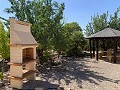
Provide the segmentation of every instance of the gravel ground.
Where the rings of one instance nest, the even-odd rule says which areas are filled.
[[[96,61],[93,59],[86,58],[82,59],[78,58],[76,59],[69,59],[66,61],[66,65],[63,65],[62,68],[49,70],[42,70],[37,79],[44,81],[48,81],[50,83],[60,85],[60,87],[70,88],[74,90],[120,90],[120,64],[115,64],[108,62],[102,60]]]
[[[71,89],[72,90],[120,90],[120,64],[115,64],[101,60],[97,61],[93,60],[95,59],[85,58],[84,59],[78,58],[74,59],[70,58],[66,60],[67,61],[61,64],[63,65],[56,68],[57,67],[55,67],[51,69],[49,68],[45,68],[41,67],[39,71],[41,72],[39,74],[38,72],[36,79],[37,79],[35,83],[33,82],[28,84],[30,85],[27,86],[31,86],[31,88],[39,88],[39,86],[53,86],[57,87],[59,86],[65,88],[71,88]],[[11,90],[13,89],[9,88],[5,87],[7,88],[1,88],[0,90]],[[52,90],[58,90],[56,89],[49,89]],[[70,90],[70,89],[66,89],[66,90]],[[36,89],[38,90],[40,89]]]

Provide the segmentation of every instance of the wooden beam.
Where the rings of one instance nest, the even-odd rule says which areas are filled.
[[[93,46],[93,57],[95,57],[95,44],[94,46],[95,42],[93,38],[93,44],[92,42]]]
[[[113,60],[113,62],[116,63],[116,59],[117,49],[117,41],[115,37],[114,42],[114,52],[113,57],[114,55]]]
[[[118,53],[118,49],[117,46],[118,48],[118,43],[120,38],[117,38],[116,43],[116,53]]]
[[[98,62],[98,39],[96,39],[96,59]]]
[[[90,52],[90,57],[92,60],[92,52],[91,43],[91,39],[89,39],[89,44],[90,48],[89,46]]]
[[[104,37],[102,41],[103,43],[102,42],[103,47],[103,51],[106,51],[105,47],[106,49],[105,45],[105,41]],[[105,53],[102,54],[105,55]]]

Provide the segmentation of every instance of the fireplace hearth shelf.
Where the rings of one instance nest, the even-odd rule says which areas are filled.
[[[8,65],[21,66],[25,65],[32,62],[36,62],[36,59],[30,59],[32,60],[27,59],[22,62],[24,63],[17,63],[9,62]]]
[[[29,76],[34,74],[35,72],[36,74],[36,70],[23,70],[24,72],[23,71],[23,76],[22,77],[10,76],[9,77],[9,78],[17,80],[23,80],[25,78],[29,77]]]

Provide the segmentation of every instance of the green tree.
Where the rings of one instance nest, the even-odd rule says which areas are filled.
[[[79,31],[83,31],[82,30],[78,23],[77,22],[73,22],[71,23],[66,23],[64,26],[65,29],[69,30],[69,32]]]
[[[106,13],[101,14],[103,15],[98,15],[98,14],[93,17],[91,17],[91,22],[89,22],[86,26],[85,32],[87,36],[88,36],[95,33],[108,27],[111,28],[118,30],[120,30],[120,16],[119,18],[120,7],[118,8],[117,9],[114,13],[115,14],[111,15],[113,14],[109,15],[108,12]]]
[[[117,30],[120,30],[120,19],[119,14],[120,8],[118,8],[117,11],[115,11],[114,15],[110,15],[109,26],[109,27],[113,28]]]
[[[71,23],[67,23],[63,26],[64,30],[64,35],[66,40],[67,50],[66,51],[68,55],[73,56],[73,55],[76,56],[80,56],[82,52],[83,49],[84,51],[84,47],[86,43],[86,41],[83,35],[82,30],[78,23],[77,22],[73,22]]]
[[[39,44],[39,47],[37,49],[37,53],[39,57],[40,58],[44,56],[44,53],[42,52],[46,52],[50,50],[55,50],[60,51],[64,50],[63,45],[60,43],[64,43],[64,41],[62,33],[62,27],[63,23],[62,21],[63,17],[64,3],[60,4],[54,1],[50,0],[31,0],[33,1],[27,0],[9,0],[10,4],[11,2],[11,6],[10,8],[6,8],[5,11],[8,13],[13,13],[15,18],[22,21],[26,21],[32,24],[32,30],[31,30],[33,35]]]
[[[5,59],[8,59],[10,54],[9,49],[9,39],[7,35],[7,33],[4,29],[2,22],[0,20],[0,59],[1,59],[3,63],[1,76],[2,78],[4,71],[4,63]]]
[[[105,13],[101,14],[103,15],[98,15],[98,14],[93,17],[91,17],[91,22],[88,23],[85,30],[86,35],[88,36],[97,32],[104,29],[108,26],[108,20],[107,22],[108,16],[108,12],[107,14]]]

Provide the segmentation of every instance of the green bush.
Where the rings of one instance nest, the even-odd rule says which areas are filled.
[[[4,77],[3,73],[1,71],[0,73],[0,79],[1,81]]]
[[[48,51],[44,51],[44,52],[43,56],[39,58],[40,65],[41,63],[42,65],[46,62],[48,62],[48,61],[51,57],[50,53]]]
[[[84,57],[84,54],[80,48],[73,48],[67,52],[67,56],[72,57]]]

